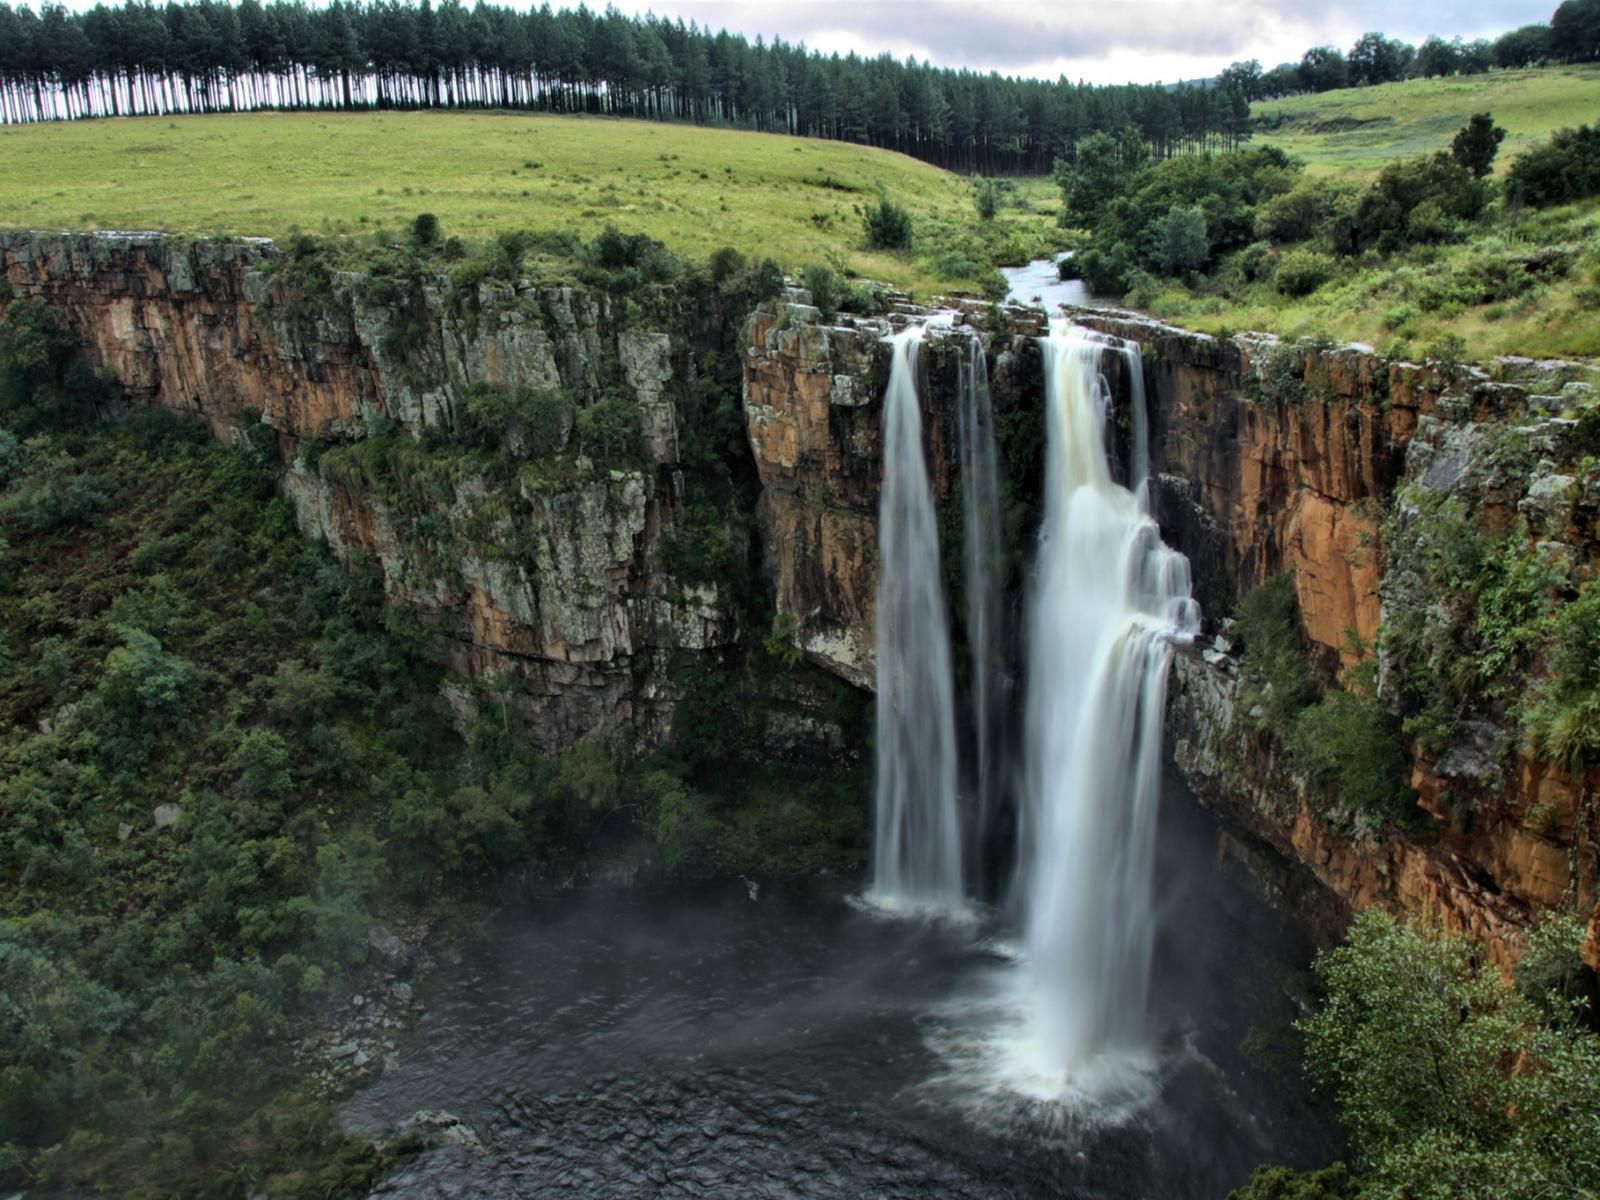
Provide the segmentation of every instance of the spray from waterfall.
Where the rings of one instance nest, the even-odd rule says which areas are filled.
[[[961,827],[957,806],[954,704],[948,626],[940,583],[940,562],[934,504],[925,462],[917,387],[917,359],[923,331],[916,326],[895,336],[891,376],[883,406],[883,484],[880,498],[878,584],[876,620],[876,828],[872,901],[890,909],[952,913],[963,909]]]
[[[1186,559],[1163,544],[1148,507],[1145,420],[1138,349],[1057,324],[1045,341],[1047,445],[1045,510],[1032,595],[1025,742],[1027,780],[1019,848],[1026,956],[1024,975],[1028,1056],[1037,1077],[1079,1087],[1100,1061],[1138,1051],[1147,1035],[1144,1023],[1154,931],[1152,878],[1166,681],[1174,644],[1192,638],[1199,625]],[[1111,392],[1101,365],[1120,355],[1131,380],[1132,457],[1124,486],[1114,481],[1108,450]]]
[[[966,339],[958,386],[958,419],[961,486],[964,522],[964,574],[967,642],[971,659],[971,703],[974,731],[973,786],[976,800],[972,839],[978,871],[982,870],[997,800],[996,721],[998,716],[997,673],[1002,661],[1000,618],[1000,570],[1001,530],[993,414],[984,345],[976,335]],[[981,893],[988,881],[981,877],[976,881]]]

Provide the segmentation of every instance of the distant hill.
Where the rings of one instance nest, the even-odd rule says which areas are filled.
[[[1498,163],[1502,170],[1519,152],[1549,137],[1556,129],[1594,122],[1600,115],[1600,65],[1587,64],[1407,81],[1258,102],[1252,106],[1256,144],[1273,144],[1306,161],[1314,173],[1371,173],[1392,160],[1448,147],[1454,135],[1474,113],[1489,111],[1508,132]]]

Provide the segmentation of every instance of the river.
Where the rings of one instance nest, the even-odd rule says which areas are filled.
[[[501,911],[488,934],[424,988],[427,1011],[399,1045],[399,1064],[358,1092],[340,1111],[346,1126],[371,1134],[393,1129],[419,1110],[447,1110],[473,1129],[483,1149],[442,1145],[400,1170],[382,1194],[403,1197],[1192,1197],[1216,1200],[1263,1161],[1317,1165],[1334,1145],[1329,1116],[1306,1097],[1292,1054],[1274,1050],[1295,1011],[1282,986],[1307,961],[1307,947],[1217,865],[1215,833],[1202,811],[1169,780],[1159,849],[1160,919],[1153,990],[1159,1055],[1143,1102],[1101,1112],[1038,1102],[1006,1088],[991,1069],[1015,957],[999,916],[964,925],[887,919],[856,901],[859,884],[824,878],[799,887],[745,882],[579,893]],[[1245,1055],[1246,1040],[1267,1051]]]

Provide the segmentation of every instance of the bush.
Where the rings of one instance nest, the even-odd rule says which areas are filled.
[[[459,400],[456,408],[455,431],[460,440],[487,450],[507,448],[521,455],[536,458],[558,453],[565,445],[573,423],[573,404],[565,393],[557,389],[535,389],[523,384],[506,391],[483,385],[473,385]]]
[[[886,193],[880,193],[877,203],[869,206],[863,215],[863,221],[868,249],[907,250],[912,245],[912,221],[908,211],[892,202]]]
[[[1431,222],[1475,220],[1482,212],[1489,198],[1486,185],[1453,159],[1450,152],[1441,151],[1433,155],[1389,164],[1361,197],[1353,216],[1352,231],[1355,248],[1374,247],[1386,253],[1403,249],[1414,240],[1410,235],[1410,218],[1420,207],[1431,202],[1439,214]]]
[[[994,181],[982,177],[975,185],[974,198],[975,207],[981,220],[986,222],[994,220],[999,208],[999,190]]]
[[[414,245],[422,250],[432,249],[438,244],[441,234],[439,218],[434,213],[421,213],[416,216],[411,225],[411,239]]]
[[[1501,143],[1506,135],[1506,130],[1495,125],[1491,113],[1474,114],[1468,123],[1455,136],[1452,143],[1451,154],[1456,163],[1469,171],[1475,179],[1482,179],[1490,174]]]
[[[1286,574],[1275,576],[1250,591],[1240,603],[1234,631],[1243,643],[1243,659],[1240,672],[1241,706],[1248,711],[1261,710],[1260,724],[1280,737],[1288,735],[1294,716],[1314,700],[1316,695],[1299,632],[1293,578]]]
[[[1309,250],[1297,249],[1286,252],[1279,258],[1273,275],[1274,285],[1281,294],[1293,298],[1303,297],[1315,291],[1332,278],[1337,270],[1334,260],[1326,254]]]
[[[1325,180],[1306,179],[1297,184],[1290,190],[1269,198],[1255,210],[1254,237],[1282,245],[1305,241],[1318,236],[1354,195],[1354,190],[1348,186]]]
[[[576,432],[580,447],[600,468],[636,465],[643,457],[641,430],[637,405],[621,393],[611,391],[601,400],[576,412]]]
[[[1164,273],[1170,274],[1194,271],[1205,265],[1211,256],[1205,211],[1198,205],[1184,207],[1174,205],[1147,230],[1151,257]]]
[[[27,300],[12,303],[0,319],[0,422],[23,437],[60,424],[94,402],[100,387],[80,355],[78,340],[52,310],[39,301]]]
[[[814,264],[805,268],[802,277],[802,285],[811,295],[813,304],[818,308],[824,321],[832,322],[838,314],[841,288],[839,278],[830,267],[822,264]]]
[[[1600,1039],[1571,1023],[1543,1025],[1537,1010],[1511,990],[1468,939],[1415,930],[1372,908],[1355,919],[1344,946],[1319,956],[1314,969],[1325,997],[1318,1012],[1302,1023],[1308,1068],[1334,1095],[1355,1152],[1369,1165],[1360,1192],[1362,1196],[1463,1197],[1528,1200],[1551,1195],[1590,1195],[1600,1188],[1600,1166],[1591,1150],[1600,1136]]]
[[[1406,823],[1415,817],[1414,798],[1405,784],[1408,761],[1394,721],[1377,698],[1375,666],[1369,662],[1352,668],[1346,675],[1346,688],[1331,690],[1316,704],[1297,714],[1290,745],[1295,757],[1317,781],[1335,786],[1343,803],[1370,817]]]
[[[1507,177],[1507,190],[1510,195],[1531,206],[1540,207],[1570,202],[1600,193],[1600,124],[1558,131],[1548,143],[1525,152],[1513,162]]]
[[[744,255],[732,247],[722,247],[711,254],[708,264],[712,282],[719,285],[746,270],[746,260]]]
[[[1080,252],[1071,260],[1091,292],[1100,295],[1121,297],[1131,288],[1130,274],[1138,269],[1131,249],[1124,243],[1116,243],[1106,252],[1094,245]]]

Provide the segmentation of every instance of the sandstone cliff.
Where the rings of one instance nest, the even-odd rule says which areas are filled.
[[[692,496],[678,458],[677,412],[695,384],[697,355],[723,331],[715,297],[666,295],[650,308],[594,288],[479,285],[464,296],[440,275],[395,284],[351,272],[307,272],[269,242],[183,240],[155,235],[0,234],[0,273],[13,297],[42,299],[67,317],[99,373],[116,381],[127,404],[158,404],[203,418],[223,440],[238,440],[262,424],[274,431],[285,466],[281,485],[303,528],[346,561],[362,554],[379,564],[392,601],[415,606],[446,631],[451,666],[466,679],[506,680],[534,738],[557,748],[608,725],[629,724],[649,743],[664,731],[676,692],[666,665],[674,652],[716,658],[739,638],[730,598],[715,585],[684,586],[663,565],[662,547]],[[579,409],[616,393],[637,411],[645,460],[596,465],[567,449],[556,464],[523,465],[512,475],[474,470],[468,455],[427,454],[428,437],[448,432],[459,400],[473,385],[558,390]],[[470,707],[472,688],[461,687],[452,702]]]

